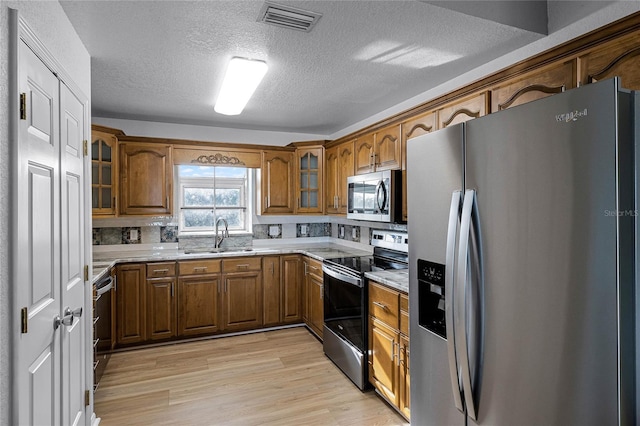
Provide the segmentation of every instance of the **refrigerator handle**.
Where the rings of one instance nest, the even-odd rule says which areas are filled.
[[[461,220],[458,260],[456,274],[457,306],[461,307],[460,314],[456,318],[457,353],[459,357],[459,364],[467,415],[473,420],[477,420],[477,398],[479,382],[481,360],[482,356],[483,326],[482,310],[483,300],[483,282],[481,240],[478,209],[475,190],[466,190],[464,198]]]
[[[449,216],[447,236],[445,275],[445,320],[449,368],[451,383],[454,399],[455,406],[459,411],[464,412],[457,362],[455,338],[454,317],[454,303],[455,263],[455,256],[456,240],[460,219],[460,209],[462,198],[462,191],[454,191],[452,195]]]

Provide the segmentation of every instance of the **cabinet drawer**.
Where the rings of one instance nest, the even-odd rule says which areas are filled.
[[[409,316],[407,312],[405,311],[401,311],[400,314],[400,330],[401,334],[408,336],[409,334]]]
[[[158,262],[156,263],[147,263],[146,268],[146,274],[147,278],[156,278],[167,277],[176,275],[176,262]]]
[[[400,332],[408,337],[409,334],[409,301],[408,296],[404,294],[400,294]]]
[[[219,273],[221,270],[221,261],[218,259],[202,259],[198,260],[179,261],[179,272],[181,276],[192,275],[197,275]]]
[[[314,274],[320,277],[324,276],[323,275],[322,268],[322,262],[319,261],[315,259],[306,256],[305,261],[305,271],[303,271],[307,274]]]
[[[226,273],[231,272],[241,272],[255,270],[261,270],[261,257],[245,257],[247,258],[225,259],[222,262],[223,271]]]
[[[369,309],[370,315],[382,321],[396,329],[399,327],[399,319],[400,293],[391,289],[378,284],[374,282],[370,282],[369,291]]]
[[[407,312],[409,312],[409,300],[407,295],[401,293],[400,296],[400,310]]]

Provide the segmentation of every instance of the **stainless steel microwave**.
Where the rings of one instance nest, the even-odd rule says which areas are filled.
[[[383,222],[398,222],[402,220],[402,204],[401,195],[402,191],[400,170],[387,170],[383,171],[353,176],[347,178],[348,191],[347,208],[347,218],[352,219]]]

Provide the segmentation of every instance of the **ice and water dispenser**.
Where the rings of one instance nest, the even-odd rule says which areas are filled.
[[[419,302],[419,325],[436,334],[446,339],[445,308],[445,265],[436,263],[421,259],[417,259],[418,292]]]

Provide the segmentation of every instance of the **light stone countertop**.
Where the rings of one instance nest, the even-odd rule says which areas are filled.
[[[408,280],[409,282],[408,269],[396,269],[394,270],[389,270],[370,272],[365,272],[365,277],[400,291],[408,294],[409,290]]]
[[[126,263],[164,261],[219,258],[292,254],[302,254],[320,261],[331,258],[347,256],[364,256],[372,254],[367,251],[332,243],[312,243],[308,244],[279,245],[272,248],[260,247],[248,249],[231,249],[220,252],[196,252],[190,253],[180,249],[144,250],[129,249],[121,251],[114,251],[94,253],[93,258],[93,283],[97,282],[108,273],[109,269],[117,264]]]

